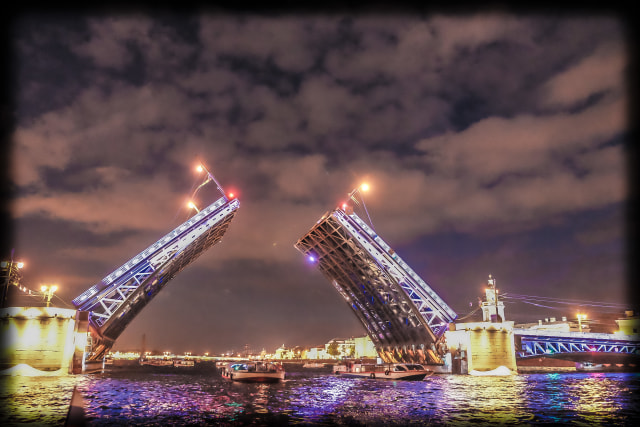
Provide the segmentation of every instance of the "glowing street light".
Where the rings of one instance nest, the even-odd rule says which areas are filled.
[[[18,261],[14,261],[13,257],[14,255],[14,251],[12,248],[11,255],[11,259],[8,261],[4,261],[0,262],[0,268],[5,276],[5,280],[2,286],[2,294],[0,300],[0,306],[5,307],[7,303],[8,296],[9,290],[9,286],[13,284],[19,287],[20,285],[20,280],[21,276],[19,270],[25,267],[24,262]]]
[[[51,299],[55,292],[58,288],[57,285],[52,285],[50,286],[44,285],[41,286],[41,291],[43,292],[43,296],[46,300],[47,308],[48,306],[49,308]]]
[[[361,185],[357,187],[348,194],[348,198],[352,198],[352,196],[357,192],[361,192],[359,191],[365,192],[369,191],[370,187],[368,183],[362,183]]]
[[[582,325],[582,320],[586,320],[587,319],[587,315],[585,314],[577,314],[577,318],[579,326],[579,332],[583,332]]]
[[[188,203],[188,207],[192,209],[196,210],[197,213],[201,212],[200,211],[197,207],[194,202],[190,201]]]
[[[199,163],[196,167],[196,171],[199,173],[206,172],[207,175],[205,179],[196,189],[193,194],[195,195],[201,187],[207,184],[211,181],[215,182],[218,189],[223,196],[227,197],[223,188],[222,187],[208,169],[204,165],[203,163]],[[230,197],[233,198],[233,196]]]
[[[369,223],[373,229],[373,225],[364,201],[364,197],[360,193],[360,202],[355,198],[355,194],[369,191],[370,187],[368,183],[363,183],[358,187],[357,187],[348,194],[347,198],[352,200],[358,205],[361,203],[366,213],[369,220]],[[342,209],[346,212],[348,207],[347,203],[342,204]]]

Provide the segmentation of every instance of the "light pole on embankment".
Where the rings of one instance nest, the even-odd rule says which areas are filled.
[[[0,267],[2,271],[5,275],[4,280],[2,287],[2,292],[0,304],[1,304],[1,308],[5,308],[7,306],[9,287],[12,284],[18,284],[20,278],[19,274],[19,270],[24,267],[24,263],[20,261],[14,261],[14,248],[11,251],[11,257],[9,261],[3,261],[0,263]],[[18,283],[12,283],[17,281]],[[15,274],[15,278],[13,277]]]

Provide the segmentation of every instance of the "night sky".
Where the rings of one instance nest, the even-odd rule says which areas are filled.
[[[8,172],[12,187],[10,240],[16,258],[26,261],[23,284],[33,289],[54,281],[60,287],[54,304],[71,308],[71,300],[189,217],[186,200],[199,179],[193,168],[201,158],[224,188],[237,194],[241,205],[224,239],[176,276],[134,320],[116,342],[115,350],[139,348],[144,333],[148,349],[218,353],[233,350],[322,345],[331,339],[363,335],[366,331],[333,287],[293,246],[325,212],[345,201],[347,193],[366,180],[372,189],[363,195],[374,229],[462,318],[476,307],[490,273],[505,296],[507,320],[522,322],[587,313],[590,319],[615,317],[631,305],[626,267],[625,208],[629,196],[625,152],[629,115],[628,50],[625,23],[614,14],[390,13],[232,13],[211,11],[177,14],[127,13],[25,13],[16,17],[10,32],[15,114]]]

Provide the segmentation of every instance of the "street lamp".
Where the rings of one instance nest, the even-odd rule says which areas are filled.
[[[6,307],[8,296],[9,285],[13,284],[18,285],[20,280],[19,270],[24,267],[24,263],[19,261],[14,261],[13,256],[14,252],[12,249],[11,253],[11,257],[10,261],[3,261],[0,263],[0,267],[5,275],[5,279],[2,288],[2,294],[0,303],[2,307]]]
[[[207,175],[204,181],[198,186],[194,192],[194,197],[198,190],[202,187],[207,184],[211,181],[215,182],[216,185],[221,194],[226,197],[224,190],[215,178],[204,165],[201,161],[196,167],[196,171],[199,173],[206,172]]]
[[[587,315],[585,314],[577,314],[577,318],[579,326],[579,332],[582,332],[582,320],[586,320],[587,319]]]
[[[49,308],[51,299],[57,289],[58,289],[57,285],[52,285],[50,286],[44,285],[41,286],[41,291],[43,292],[43,296],[46,300],[47,308],[48,306]]]
[[[192,209],[196,210],[197,213],[201,212],[200,211],[197,207],[194,202],[190,201],[188,203],[188,207]]]

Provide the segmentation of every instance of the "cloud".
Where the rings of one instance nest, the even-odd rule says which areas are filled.
[[[560,73],[556,74],[541,88],[546,95],[542,101],[549,106],[571,106],[577,102],[585,101],[588,97],[609,91],[616,93],[623,91],[625,86],[626,50],[618,44],[602,43],[590,54]]]
[[[263,61],[273,61],[276,66],[284,70],[295,72],[301,72],[307,70],[313,66],[316,59],[317,52],[312,43],[318,32],[326,33],[323,25],[319,25],[315,20],[302,17],[269,18],[256,16],[249,19],[225,15],[219,16],[206,14],[201,17],[199,24],[199,37],[203,44],[203,50],[202,55],[204,60],[211,63],[216,63],[221,55],[227,55],[235,57],[248,57]]]
[[[129,42],[139,42],[148,40],[152,23],[149,19],[142,16],[129,17],[125,16],[118,17],[106,17],[99,19],[90,19],[88,22],[91,38],[87,41],[71,47],[75,53],[89,57],[97,66],[119,70],[123,69],[134,61],[134,53],[128,46]]]
[[[544,173],[554,167],[560,167],[563,160],[586,150],[591,150],[623,134],[626,128],[626,114],[624,100],[618,99],[597,104],[579,113],[539,116],[523,115],[512,118],[492,117],[480,121],[461,132],[449,132],[443,135],[420,141],[416,146],[427,154],[430,166],[441,171],[444,175],[475,179],[484,184],[488,184],[504,175],[515,174],[523,175]]]

